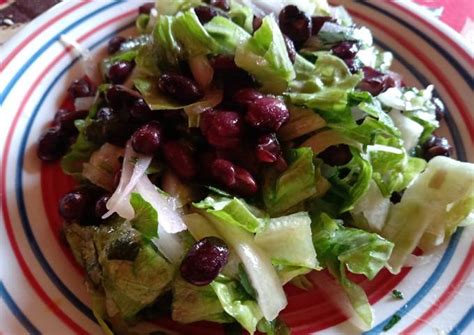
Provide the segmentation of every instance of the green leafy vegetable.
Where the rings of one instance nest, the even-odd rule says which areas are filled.
[[[354,273],[362,274],[371,279],[384,267],[392,252],[393,244],[376,234],[371,233],[358,229],[345,227],[325,214],[324,213],[317,217],[313,218],[313,240],[320,264],[328,268],[330,272],[340,283],[347,295],[355,311],[366,326],[371,327],[373,322],[373,313],[364,290],[347,278],[346,273],[347,270]]]
[[[263,189],[263,199],[267,210],[273,216],[284,213],[291,208],[297,205],[303,201],[312,197],[322,195],[327,189],[327,183],[320,173],[319,166],[313,162],[313,151],[309,148],[301,148],[291,150],[287,158],[289,166],[287,170],[281,174],[273,170],[266,171]]]
[[[208,214],[226,223],[241,227],[250,232],[254,233],[262,229],[265,222],[265,220],[257,217],[253,214],[250,207],[244,200],[236,198],[232,198],[209,196],[199,203],[195,203],[194,206],[201,209],[205,209]]]
[[[315,250],[311,238],[311,220],[307,212],[300,212],[286,216],[272,219],[265,225],[264,229],[255,235],[255,241],[272,259],[273,264],[289,265],[293,266],[309,268],[314,268],[318,267]]]
[[[468,200],[474,197],[474,165],[467,163],[461,162],[445,157],[438,156],[430,160],[425,171],[418,176],[405,192],[400,203],[393,206],[386,224],[382,232],[383,236],[395,243],[395,247],[389,262],[389,268],[391,272],[398,273],[408,257],[418,245],[426,252],[441,244],[454,232],[454,228],[466,217],[474,211],[474,203]],[[461,210],[455,215],[451,216],[450,210]]]
[[[401,319],[401,316],[397,315],[399,314],[394,314],[391,318],[383,328],[383,331],[387,331],[394,327],[396,323],[397,324]]]
[[[155,4],[159,15],[174,15],[181,11],[184,11],[199,5],[203,2],[200,0],[156,0]]]
[[[153,61],[153,57],[148,63],[156,62],[160,66],[163,71],[170,67],[174,68],[178,66],[178,62],[182,51],[181,47],[175,37],[172,28],[176,17],[162,15],[158,19],[153,31],[153,47],[156,52],[156,57]]]
[[[134,228],[141,232],[145,238],[150,239],[158,237],[158,215],[154,208],[137,193],[132,193],[130,198],[130,202],[134,210],[135,214],[134,218],[130,222]]]
[[[221,16],[216,16],[209,22],[204,26],[205,29],[214,40],[218,43],[219,47],[219,53],[235,54],[235,51],[238,46],[246,41],[250,38],[250,34],[248,33],[241,27],[230,20],[225,18]]]
[[[210,285],[212,287],[226,313],[236,319],[242,326],[246,330],[252,335],[256,330],[258,322],[264,317],[256,301],[248,295],[244,289],[239,285],[237,281],[228,278],[220,274]]]
[[[253,75],[263,87],[262,89],[267,92],[277,94],[281,93],[287,88],[288,82],[295,78],[295,74],[293,66],[289,58],[283,36],[274,18],[266,15],[261,26],[247,42],[237,48],[235,56],[235,61],[238,66]]]
[[[404,298],[404,296],[402,292],[398,290],[393,290],[392,293],[392,297],[396,299],[403,300]]]
[[[172,30],[175,37],[183,47],[183,51],[187,57],[191,57],[200,55],[204,55],[212,53],[219,49],[219,45],[217,43],[208,33],[203,27],[194,11],[195,10],[189,10],[173,18]]]
[[[86,127],[90,124],[95,116],[100,105],[99,100],[96,103],[92,105],[85,120],[76,120],[75,124],[77,129],[79,130],[79,134],[74,144],[72,144],[66,155],[61,159],[61,167],[64,172],[77,178],[81,178],[82,174],[83,164],[88,161],[93,152],[99,148],[99,145],[87,139],[85,132]]]
[[[199,321],[209,321],[223,323],[232,322],[233,318],[228,315],[224,310],[214,290],[210,285],[202,286],[198,286],[190,284],[185,281],[180,277],[176,277],[173,283],[172,319],[179,322],[188,323]]]
[[[253,11],[251,7],[242,5],[234,1],[231,2],[231,7],[228,14],[232,21],[241,27],[249,33],[253,33],[253,23],[254,15]]]
[[[321,116],[330,124],[334,124],[341,123],[355,126],[348,104],[348,93],[352,91],[362,78],[361,74],[351,74],[345,63],[340,58],[333,56],[326,52],[322,52],[317,54],[317,59],[314,65],[301,58],[297,58],[295,66],[296,72],[296,79],[291,82],[289,93],[285,93],[293,104],[307,107],[312,109],[316,109]]]

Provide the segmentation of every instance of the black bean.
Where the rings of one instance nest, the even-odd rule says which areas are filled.
[[[195,13],[202,25],[210,21],[216,16],[218,16],[218,13],[216,9],[212,7],[208,6],[199,6],[194,8]]]
[[[311,18],[312,26],[312,35],[317,35],[326,21],[327,22],[334,20],[329,16],[314,16]]]
[[[199,286],[203,286],[212,282],[218,275],[227,262],[228,260],[229,250],[224,241],[216,237],[205,237],[192,246],[183,260],[180,267],[181,276],[190,283]]]
[[[440,137],[433,135],[422,145],[422,151],[423,157],[428,161],[437,156],[444,156],[449,157],[451,156],[452,148],[447,139],[443,137]]]
[[[91,84],[88,80],[84,78],[81,78],[76,80],[70,85],[68,89],[68,93],[74,98],[93,96],[94,92],[93,88]]]
[[[279,15],[279,24],[281,31],[291,39],[295,45],[296,49],[300,49],[306,41],[311,35],[312,31],[312,20],[303,12],[299,10],[295,5],[289,5],[282,9]]]
[[[221,9],[225,11],[228,11],[230,8],[230,6],[227,0],[206,0],[205,2],[212,6],[214,6]]]
[[[108,77],[112,83],[116,84],[120,84],[124,83],[132,71],[134,66],[135,65],[131,62],[127,61],[119,61],[112,65],[111,65],[108,71]]]
[[[132,136],[131,141],[133,148],[136,152],[141,153],[147,155],[153,155],[157,152],[160,147],[161,142],[162,138],[162,134],[161,125],[157,121],[153,121],[137,129]]]
[[[67,134],[58,126],[49,128],[40,138],[37,150],[37,155],[41,160],[46,161],[54,161],[62,157],[66,152],[68,148],[68,141]]]
[[[350,162],[352,158],[352,154],[348,145],[344,144],[340,144],[338,145],[334,145],[329,147],[322,152],[318,156],[327,164],[333,166],[340,166],[345,165]]]
[[[122,45],[126,40],[126,38],[121,36],[118,36],[118,35],[111,38],[108,43],[108,49],[107,47],[108,52],[110,55],[115,54],[118,50],[119,52],[120,48]]]
[[[198,101],[204,97],[204,93],[193,80],[178,74],[170,74],[162,74],[158,81],[158,86],[162,92],[183,103],[192,103]]]
[[[151,3],[146,3],[140,6],[138,10],[139,10],[139,14],[150,14],[152,8],[153,9],[155,7],[155,3],[153,2],[149,2]]]
[[[293,41],[287,36],[285,35],[283,35],[285,43],[285,44],[289,58],[292,63],[295,63],[297,54]]]

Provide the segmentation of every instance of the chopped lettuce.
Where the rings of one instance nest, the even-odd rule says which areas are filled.
[[[247,203],[243,199],[235,198],[218,197],[214,196],[209,196],[199,203],[195,203],[194,206],[201,209],[205,209],[208,214],[220,220],[225,223],[241,227],[246,230],[253,233],[260,231],[265,223],[265,219],[256,217]]]
[[[193,285],[185,281],[178,275],[173,282],[172,319],[182,323],[189,323],[199,321],[209,321],[223,323],[232,322],[233,318],[228,315],[224,310],[219,299],[215,292],[213,287],[209,285],[203,286],[199,286]]]
[[[85,134],[86,127],[91,123],[97,112],[100,105],[100,101],[98,101],[91,106],[87,117],[83,120],[76,120],[75,124],[77,129],[79,130],[79,134],[77,138],[61,161],[61,167],[64,172],[77,178],[81,178],[82,174],[83,164],[87,162],[93,153],[98,149],[100,145],[88,139]]]
[[[372,166],[362,155],[357,149],[351,147],[352,158],[350,162],[343,166],[331,167],[325,170],[325,176],[331,184],[331,186],[323,198],[324,202],[336,207],[334,214],[339,214],[352,209],[354,205],[360,198],[364,196],[368,189],[372,175]],[[323,206],[318,210],[326,211]]]
[[[149,245],[145,245],[140,250],[136,258],[133,262],[122,260],[110,260],[103,256],[99,258],[103,272],[103,277],[102,281],[107,299],[111,301],[119,311],[122,318],[126,320],[134,317],[140,310],[154,302],[156,298],[169,288],[174,274],[174,268],[163,258]]]
[[[390,212],[388,220],[382,232],[383,236],[396,244],[389,262],[389,268],[391,272],[398,273],[408,257],[419,244],[426,251],[443,243],[453,232],[455,227],[466,217],[474,211],[474,204],[471,200],[474,193],[474,165],[467,163],[459,162],[449,158],[438,156],[429,161],[425,171],[418,176],[405,192],[400,203],[393,206]]]
[[[318,265],[314,248],[311,238],[311,219],[305,211],[282,217],[271,219],[262,231],[258,232],[255,236],[255,243],[270,256],[273,264],[286,265],[309,268],[316,268]]]
[[[309,148],[300,148],[291,150],[287,158],[289,166],[287,170],[280,174],[274,170],[269,170],[265,175],[265,179],[263,187],[263,198],[267,211],[273,216],[283,213],[309,198],[322,195],[327,189],[328,184],[325,179],[321,176],[319,163],[313,163],[313,151]]]
[[[256,330],[258,322],[263,318],[263,316],[258,304],[252,297],[248,295],[241,285],[236,281],[228,278],[220,274],[210,285],[213,289],[226,313],[236,319],[242,326],[246,330],[252,335]]]
[[[134,218],[130,222],[134,228],[141,232],[145,238],[150,239],[158,237],[158,215],[154,208],[146,201],[143,198],[140,194],[136,193],[132,193],[130,198],[130,202],[134,210],[135,214]]]
[[[330,272],[340,283],[347,295],[356,313],[364,323],[370,328],[373,323],[373,313],[364,290],[359,286],[351,281],[346,275],[346,271],[358,274],[362,274],[371,280],[385,266],[391,254],[394,244],[375,234],[358,229],[345,227],[325,214],[318,216],[313,217],[313,240],[319,261],[322,266],[327,267]]]
[[[172,28],[175,18],[170,16],[160,16],[155,26],[152,34],[153,38],[152,52],[147,55],[145,53],[144,61],[139,62],[141,54],[139,53],[137,60],[137,65],[144,64],[144,69],[153,69],[159,66],[161,70],[169,70],[169,68],[175,68],[178,66],[178,62],[181,55],[182,49],[173,34]]]
[[[200,22],[194,10],[189,10],[174,17],[172,28],[173,33],[177,41],[179,41],[183,48],[183,51],[187,57],[191,57],[200,55],[204,55],[216,52],[219,48],[219,44],[212,38]]]
[[[235,1],[232,1],[230,10],[229,10],[228,14],[232,21],[249,33],[253,33],[253,22],[254,16],[253,11],[251,7],[242,5]]]
[[[199,5],[203,2],[200,0],[155,0],[156,9],[159,15],[174,15],[181,11],[184,11]]]
[[[261,27],[255,32],[252,37],[236,49],[235,60],[237,66],[245,70],[255,77],[262,86],[263,90],[270,93],[279,94],[283,92],[287,87],[289,82],[295,78],[295,72],[292,64],[289,58],[283,36],[278,25],[273,17],[268,16],[263,19]]]
[[[331,55],[327,52],[320,52],[314,65],[303,59],[298,58],[295,65],[296,73],[296,79],[290,83],[289,92],[285,93],[293,104],[303,106],[317,110],[320,115],[330,124],[339,123],[354,123],[348,104],[348,93],[353,90],[363,77],[359,74],[351,74],[345,63],[339,58]]]
[[[251,35],[238,25],[230,20],[224,17],[220,16],[216,16],[209,22],[204,26],[205,29],[209,34],[217,43],[219,46],[219,53],[231,54],[235,54],[236,48],[240,45],[244,43],[249,39]]]

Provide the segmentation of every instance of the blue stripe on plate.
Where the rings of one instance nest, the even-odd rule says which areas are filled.
[[[444,46],[440,45],[439,42],[433,39],[417,28],[410,23],[404,20],[402,16],[398,17],[397,16],[382,8],[379,8],[376,3],[362,1],[357,4],[363,6],[367,6],[378,12],[380,12],[396,21],[410,30],[414,32],[426,41],[448,60],[451,65],[456,68],[457,72],[460,73],[463,78],[468,84],[470,87],[474,87],[474,84],[472,80],[472,75],[459,63],[457,59],[450,54],[449,50],[447,51]]]
[[[463,332],[470,324],[474,319],[474,306],[472,306],[469,310],[463,317],[453,328],[449,333],[451,335],[459,335],[463,333]]]
[[[31,57],[27,60],[24,64],[17,72],[6,86],[4,90],[0,94],[0,106],[1,106],[13,87],[19,79],[38,57],[42,54],[54,43],[59,40],[60,36],[70,31],[82,23],[102,12],[109,8],[119,5],[119,4],[125,0],[118,0],[101,7],[94,11],[86,15],[75,21],[50,39]]]
[[[15,317],[26,330],[28,333],[33,335],[40,334],[40,332],[31,322],[26,316],[20,309],[6,289],[2,281],[0,281],[0,296],[5,302],[7,306],[12,313]]]
[[[16,174],[16,188],[18,208],[22,223],[23,228],[32,250],[39,263],[52,282],[71,303],[91,320],[95,322],[96,320],[90,308],[81,302],[68,288],[61,280],[53,270],[43,254],[35,237],[31,228],[27,214],[23,192],[22,169],[17,169]],[[32,124],[40,108],[44,102],[52,88],[58,81],[78,60],[77,57],[61,71],[53,80],[44,93],[40,100],[27,124],[20,148],[20,152],[18,160],[18,166],[23,166],[26,141],[31,130]],[[90,49],[93,50],[119,32],[132,27],[134,22],[122,27],[93,44]]]

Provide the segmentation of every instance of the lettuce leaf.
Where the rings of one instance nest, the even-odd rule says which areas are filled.
[[[249,39],[251,35],[238,25],[230,20],[222,16],[216,16],[209,22],[204,25],[205,30],[207,31],[212,38],[216,41],[219,46],[219,53],[234,54],[237,47]]]
[[[373,323],[373,313],[364,290],[359,286],[347,278],[346,271],[363,275],[372,280],[378,272],[384,267],[391,254],[394,244],[375,234],[358,229],[345,227],[325,214],[324,213],[319,216],[313,216],[313,240],[320,264],[328,269],[333,276],[338,280],[346,293],[356,313],[366,326],[371,327]]]
[[[85,132],[86,127],[91,123],[97,112],[100,105],[100,101],[97,101],[90,109],[87,117],[83,120],[76,120],[75,124],[79,132],[79,134],[74,144],[72,144],[68,151],[61,161],[61,167],[64,173],[71,175],[79,179],[82,177],[83,164],[89,160],[93,152],[97,150],[100,146],[100,145],[87,139]]]
[[[271,258],[273,264],[310,268],[315,268],[318,266],[315,252],[311,237],[311,220],[307,212],[301,212],[282,217],[271,219],[262,231],[258,232],[255,236],[255,241],[260,248],[266,252]]]
[[[139,62],[141,54],[139,53],[137,60],[137,64],[143,63],[145,68],[145,69],[149,68],[148,64],[152,64],[152,68],[159,65],[161,70],[169,70],[170,67],[174,68],[178,67],[178,62],[182,52],[182,49],[175,37],[172,28],[176,17],[161,15],[158,20],[152,32],[153,40],[152,51],[144,61]]]
[[[246,292],[237,281],[228,278],[223,275],[219,275],[210,285],[213,289],[226,313],[236,319],[242,326],[246,330],[252,335],[256,330],[258,322],[264,317],[256,301],[250,296]]]
[[[172,25],[173,34],[176,39],[181,45],[184,53],[186,57],[191,57],[200,55],[204,55],[216,52],[219,50],[219,45],[209,34],[203,27],[194,11],[195,10],[189,10],[179,15],[175,16]]]
[[[237,66],[245,70],[256,78],[259,83],[263,86],[263,90],[269,93],[279,94],[286,90],[289,82],[295,78],[295,72],[292,64],[289,58],[283,36],[275,20],[271,15],[264,18],[261,26],[248,41],[237,48],[235,56],[235,61]]]
[[[221,220],[226,223],[241,227],[249,232],[255,233],[261,230],[265,224],[265,220],[254,215],[254,214],[249,206],[243,199],[212,196],[209,196],[198,203],[194,203],[195,208],[205,209],[208,214],[217,219]]]
[[[418,176],[405,192],[400,203],[393,206],[390,212],[388,220],[382,232],[383,236],[396,244],[389,262],[389,268],[391,272],[398,273],[408,257],[417,246],[421,246],[424,251],[428,251],[441,244],[453,233],[457,225],[474,211],[474,203],[469,201],[474,195],[474,165],[469,163],[461,162],[445,157],[438,156],[429,161],[425,171]]]
[[[225,312],[217,295],[211,285],[202,286],[198,286],[188,283],[178,276],[173,282],[172,320],[183,323],[189,323],[199,321],[209,321],[221,323],[225,323],[232,322],[234,319]]]
[[[234,23],[238,25],[250,34],[254,33],[253,32],[253,23],[254,15],[253,11],[251,7],[242,5],[235,1],[232,1],[230,10],[228,11],[228,15]]]
[[[263,200],[267,211],[273,216],[283,213],[307,199],[321,195],[327,190],[327,183],[320,173],[320,168],[318,164],[313,162],[313,153],[311,148],[298,148],[290,151],[287,159],[289,166],[287,170],[280,174],[274,170],[269,170],[265,175],[265,179],[263,187]]]
[[[336,207],[335,214],[339,214],[352,209],[355,203],[367,192],[372,175],[372,167],[369,161],[363,157],[359,150],[351,147],[352,158],[350,162],[343,166],[332,167],[325,170],[325,175],[331,184],[331,187],[323,198],[324,201],[331,204]],[[324,206],[318,206],[314,204],[318,207],[324,211]]]
[[[155,0],[155,7],[160,15],[175,15],[180,11],[184,11],[199,5],[203,2],[200,0]]]
[[[158,215],[154,208],[146,201],[142,197],[139,193],[132,193],[130,198],[130,202],[134,210],[135,214],[134,218],[130,222],[134,228],[142,233],[144,237],[150,240],[153,238],[158,237]]]
[[[348,93],[353,91],[362,78],[362,74],[351,74],[344,61],[326,52],[320,52],[314,65],[299,56],[295,64],[296,74],[296,79],[290,82],[289,92],[285,94],[293,104],[306,107],[317,110],[320,115],[330,124],[342,123],[355,125],[348,104]]]

